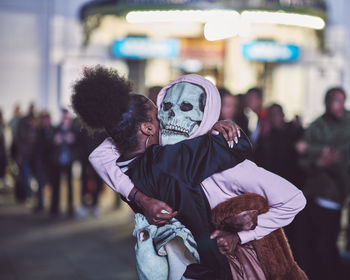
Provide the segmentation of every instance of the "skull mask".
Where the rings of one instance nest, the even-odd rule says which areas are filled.
[[[161,105],[161,108],[158,113],[158,118],[160,121],[161,135],[162,145],[173,144],[186,139],[194,133],[198,128],[202,120],[203,116],[206,99],[206,95],[203,89],[199,86],[186,82],[180,82],[168,89]]]

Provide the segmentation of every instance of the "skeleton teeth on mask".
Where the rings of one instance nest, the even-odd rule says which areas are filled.
[[[164,124],[161,120],[162,135],[164,133],[169,135],[173,133],[176,134],[182,134],[187,137],[189,137],[196,126],[198,126],[198,124],[196,123],[191,123],[193,124],[183,121],[178,123],[176,119],[172,119],[169,123]]]

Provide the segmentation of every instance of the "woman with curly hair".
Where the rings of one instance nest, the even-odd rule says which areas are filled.
[[[298,212],[305,207],[305,198],[296,187],[284,179],[257,166],[251,161],[242,159],[250,153],[250,144],[246,138],[241,137],[236,146],[228,146],[222,136],[206,135],[212,126],[223,134],[227,132],[216,124],[220,111],[220,98],[217,88],[205,78],[193,74],[180,77],[167,85],[160,91],[157,102],[159,110],[158,117],[161,123],[161,144],[178,144],[162,146],[152,145],[158,143],[159,126],[154,105],[142,96],[129,94],[130,88],[125,90],[127,98],[119,86],[128,84],[113,70],[99,67],[85,70],[84,77],[75,84],[72,102],[76,111],[86,122],[105,129],[114,140],[107,139],[91,154],[89,158],[95,169],[109,186],[131,200],[130,205],[134,210],[145,213],[158,204],[160,199],[171,213],[151,217],[151,222],[158,225],[176,214],[171,209],[178,210],[178,218],[192,233],[198,244],[200,263],[188,265],[183,275],[195,279],[228,279],[287,280],[306,279],[305,275],[294,261],[286,240],[280,228],[290,223]],[[168,224],[155,230],[160,235],[153,237],[152,229],[148,231],[148,241],[152,237],[154,241],[143,247],[145,255],[154,247],[161,253],[162,244],[170,236],[176,236],[172,230],[176,225],[171,218]],[[148,261],[148,256],[137,263],[146,264],[145,269],[138,269],[140,279],[180,279],[181,277],[160,278],[158,273],[160,265]],[[141,238],[147,237],[143,231],[139,231],[136,218],[135,230],[138,241],[136,248],[140,251]],[[174,263],[169,259],[177,251],[169,249],[168,256],[170,273]],[[178,237],[188,236],[184,229]],[[212,241],[208,236],[214,229],[214,224],[217,230],[211,235]],[[190,134],[186,129],[186,125],[191,128]],[[259,210],[258,221],[254,220]],[[134,140],[134,148],[129,145]],[[211,224],[209,214],[213,215]],[[121,145],[124,139],[126,146]],[[188,118],[192,124],[188,126]],[[192,243],[190,238],[186,244]],[[185,257],[183,252],[178,255]],[[232,136],[232,129],[228,134]]]
[[[159,132],[159,122],[157,118],[157,107],[148,99],[141,95],[133,94],[130,83],[118,75],[115,70],[99,66],[91,68],[86,68],[81,79],[75,82],[73,88],[72,103],[74,110],[87,126],[92,129],[104,129],[113,140],[121,156],[118,160],[124,164],[123,168],[125,172],[133,181],[138,188],[130,193],[128,202],[135,212],[143,212],[142,203],[138,204],[139,199],[143,194],[165,202],[172,208],[176,210],[178,220],[188,228],[194,236],[200,258],[200,264],[189,265],[184,275],[189,278],[204,279],[232,279],[232,275],[226,259],[218,250],[216,241],[209,238],[214,229],[210,221],[210,207],[200,183],[206,178],[213,174],[233,167],[247,158],[251,150],[249,141],[242,137],[236,145],[229,146],[223,136],[206,134],[193,139],[186,140],[173,145],[158,146]]]

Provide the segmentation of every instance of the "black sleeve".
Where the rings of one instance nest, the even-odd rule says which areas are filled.
[[[248,139],[245,135],[239,138],[238,144],[234,144],[233,148],[229,148],[228,144],[222,135],[214,135],[206,134],[193,139],[185,140],[173,145],[159,146],[156,147],[157,150],[154,154],[155,157],[153,162],[161,171],[182,181],[192,184],[198,184],[208,177],[215,173],[231,168],[235,166],[247,158],[251,157],[252,151],[251,145]]]

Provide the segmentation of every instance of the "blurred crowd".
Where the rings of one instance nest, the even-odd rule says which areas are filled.
[[[251,88],[244,94],[233,95],[225,88],[219,88],[222,100],[221,120],[234,120],[250,138],[254,151],[254,161],[260,166],[287,179],[303,191],[307,199],[307,206],[285,230],[296,260],[311,279],[349,279],[348,264],[341,258],[337,244],[342,227],[342,213],[349,213],[350,161],[350,112],[345,109],[346,92],[340,87],[332,87],[325,94],[324,103],[325,109],[324,113],[311,123],[307,128],[303,128],[299,115],[287,123],[281,104],[274,104],[264,107],[263,92],[261,88]],[[349,214],[347,214],[347,222],[345,226],[344,251],[350,251],[350,237]]]
[[[88,160],[88,156],[106,137],[105,132],[91,134],[85,129],[77,118],[73,118],[68,109],[62,109],[60,121],[56,126],[52,124],[50,113],[46,111],[37,112],[35,105],[30,103],[27,113],[23,114],[19,105],[15,106],[13,117],[9,120],[7,128],[11,135],[11,143],[5,144],[5,123],[0,112],[0,177],[3,187],[9,188],[12,181],[16,202],[23,203],[29,202],[34,203],[33,212],[39,213],[44,211],[44,190],[47,184],[51,186],[49,190],[51,194],[49,211],[52,216],[56,216],[60,214],[61,181],[64,179],[67,187],[66,210],[67,217],[74,217],[83,218],[90,213],[98,217],[101,213],[98,204],[99,196],[103,186],[103,182],[95,172]],[[73,184],[72,167],[74,162],[78,162],[80,166],[81,207],[73,208]]]
[[[285,230],[296,259],[300,265],[312,279],[323,279],[324,275],[331,273],[332,277],[327,279],[339,279],[336,273],[342,273],[344,266],[340,256],[337,244],[342,227],[341,221],[343,210],[349,208],[348,190],[350,179],[350,114],[345,108],[345,91],[339,87],[330,88],[325,94],[325,113],[304,129],[298,115],[292,121],[286,121],[283,107],[277,103],[264,107],[264,94],[261,88],[250,88],[246,93],[235,95],[225,88],[219,88],[222,104],[220,119],[236,122],[250,138],[254,151],[254,160],[258,165],[287,179],[303,191],[308,200],[307,206]],[[73,118],[67,109],[62,109],[59,125],[52,125],[49,111],[36,112],[35,106],[31,104],[26,114],[22,114],[20,106],[15,107],[12,119],[5,123],[0,112],[0,180],[6,185],[5,174],[11,174],[14,182],[13,191],[18,202],[24,202],[34,198],[35,204],[33,212],[37,213],[44,211],[43,193],[46,185],[51,187],[50,215],[57,215],[61,212],[59,208],[60,202],[61,179],[65,177],[67,188],[67,205],[66,214],[71,217],[85,217],[89,211],[99,216],[98,202],[103,183],[88,162],[88,154],[103,141],[106,136],[103,132],[91,134],[85,130],[77,118]],[[73,209],[72,167],[73,162],[79,162],[81,166],[81,207]],[[157,94],[162,87],[151,87],[147,95],[156,103]],[[350,228],[348,225],[345,236],[345,250],[350,251]],[[11,144],[5,145],[4,130],[6,125],[11,132]],[[30,185],[34,178],[36,185],[35,192]]]

